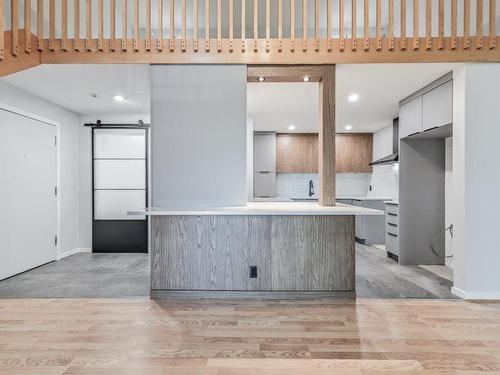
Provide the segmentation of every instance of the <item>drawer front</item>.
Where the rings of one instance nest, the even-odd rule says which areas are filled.
[[[391,223],[386,222],[385,227],[386,233],[390,233],[394,234],[399,235],[399,228],[397,224]]]
[[[386,223],[395,224],[395,225],[399,225],[399,219],[398,215],[393,213],[387,212],[386,211],[385,218]]]
[[[393,235],[386,232],[386,251],[399,256],[399,239],[397,235]]]
[[[390,204],[385,204],[385,209],[386,213],[390,213],[398,215],[397,214],[399,213],[399,209],[398,205]]]

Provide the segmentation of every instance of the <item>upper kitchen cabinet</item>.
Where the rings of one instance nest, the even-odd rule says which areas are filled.
[[[404,138],[410,135],[418,133],[422,131],[422,96],[417,96],[416,98],[409,101],[403,104],[400,104],[399,113],[399,137]]]
[[[319,168],[318,149],[318,134],[277,134],[276,139],[276,169],[278,173],[318,173]]]
[[[452,118],[453,106],[452,100],[453,90],[452,73],[450,72],[404,99],[400,101],[399,114],[399,137],[403,138],[435,128],[451,124],[453,120]]]
[[[254,142],[253,165],[254,172],[276,172],[276,133],[259,133],[255,132],[254,135]]]
[[[370,164],[372,160],[373,151],[373,135],[366,133],[361,133],[357,134],[336,134],[336,173],[367,173],[372,172],[372,167]]]
[[[447,82],[428,92],[422,95],[423,131],[452,123],[452,81],[447,81]]]

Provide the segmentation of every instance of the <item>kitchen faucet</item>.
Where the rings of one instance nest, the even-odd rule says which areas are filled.
[[[312,197],[314,194],[314,189],[313,180],[310,180],[309,183],[309,197]]]

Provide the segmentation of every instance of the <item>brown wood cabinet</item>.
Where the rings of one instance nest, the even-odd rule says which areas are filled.
[[[318,146],[318,135],[315,133],[307,134],[309,133],[295,134],[281,133],[276,135],[276,169],[277,173],[318,173],[319,169],[319,161],[318,157],[319,153]]]
[[[319,163],[318,156],[319,151],[318,146],[318,134],[314,133],[291,134],[287,133],[279,133],[276,137],[276,169],[277,173],[318,173],[318,167]],[[344,133],[336,135],[336,173],[367,173],[372,172],[372,168],[369,164],[372,160],[373,138],[371,133]]]
[[[336,173],[365,173],[372,172],[372,166],[368,164],[372,161],[373,137],[372,133],[353,133],[349,134],[336,134]]]

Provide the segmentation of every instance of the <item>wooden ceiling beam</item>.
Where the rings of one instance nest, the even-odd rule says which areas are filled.
[[[41,53],[35,49],[30,53],[25,53],[26,44],[25,42],[26,38],[24,30],[19,30],[18,35],[18,52],[17,56],[12,54],[9,48],[6,48],[4,54],[4,59],[0,61],[0,77],[2,77],[24,70],[37,66],[41,64]],[[7,46],[12,43],[12,32],[7,30],[4,34],[4,40]],[[31,45],[37,45],[38,39],[31,33]]]

